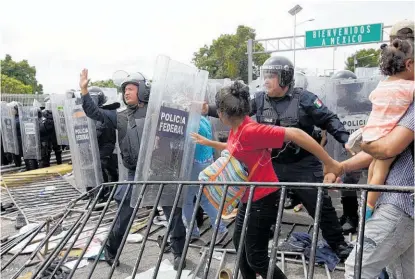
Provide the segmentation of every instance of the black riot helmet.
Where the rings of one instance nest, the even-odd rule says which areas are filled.
[[[357,79],[357,75],[352,72],[348,70],[341,70],[339,71],[338,71],[330,77],[332,78],[330,79]]]
[[[149,101],[151,85],[149,81],[145,78],[143,74],[142,74],[138,72],[136,73],[132,73],[127,76],[124,80],[121,85],[121,88],[123,96],[123,100],[126,105],[128,105],[125,101],[124,95],[126,86],[130,84],[136,85],[138,88],[138,98],[139,102],[146,103],[150,102]]]
[[[343,91],[346,96],[341,96],[344,97],[350,97],[349,94],[354,94],[359,93],[363,86],[362,82],[359,82],[357,78],[356,74],[348,70],[340,70],[335,73],[331,76],[331,80],[334,80],[336,84],[336,91],[339,90]]]
[[[280,87],[292,86],[294,82],[294,66],[292,62],[288,58],[281,56],[273,56],[266,60],[261,69],[262,75],[265,79],[266,74],[276,74],[278,77]]]
[[[88,88],[88,91],[93,100],[98,107],[101,107],[107,100],[107,98],[101,88],[96,86],[93,86]]]
[[[74,89],[70,89],[65,92],[67,100],[68,99],[76,98],[75,97],[75,91]]]
[[[13,109],[12,113],[14,116],[18,116],[19,115],[19,111],[18,107],[22,105],[21,103],[16,101],[13,101],[7,104],[7,105]]]

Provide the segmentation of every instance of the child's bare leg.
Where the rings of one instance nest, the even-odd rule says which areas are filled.
[[[372,175],[368,181],[368,184],[377,185],[384,185],[387,176],[391,165],[395,159],[395,157],[384,160],[380,160],[376,159],[372,160],[371,167],[373,163]]]
[[[368,184],[375,185],[384,185],[387,176],[391,165],[395,159],[396,158],[389,158],[391,159],[381,160],[374,159],[371,164],[369,168],[368,175]],[[367,204],[373,209],[379,196],[380,196],[381,192],[369,192],[368,195]]]
[[[367,182],[369,185],[371,180],[372,180],[374,169],[375,164],[376,160],[377,159],[373,159],[368,169],[368,178]]]

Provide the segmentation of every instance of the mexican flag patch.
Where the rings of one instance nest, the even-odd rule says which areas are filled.
[[[313,103],[316,108],[321,108],[323,104],[322,103],[318,98],[313,102]]]

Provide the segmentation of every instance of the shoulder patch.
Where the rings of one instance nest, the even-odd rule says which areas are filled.
[[[323,104],[322,103],[319,98],[316,98],[313,103],[316,108],[321,108]]]

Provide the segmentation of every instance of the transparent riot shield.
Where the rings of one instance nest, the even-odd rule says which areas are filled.
[[[64,111],[65,99],[66,101],[67,97],[65,94],[51,94],[50,97],[51,107],[54,123],[57,140],[58,145],[69,145],[69,141],[68,137]]]
[[[205,98],[209,104],[215,104],[215,99],[216,93],[220,91],[222,87],[230,85],[233,82],[229,79],[209,79],[207,84],[206,91],[206,96]],[[222,123],[219,118],[210,117],[210,121],[212,129],[213,140],[222,142],[226,142],[229,134],[230,128]],[[220,156],[220,152],[217,150],[215,150],[215,158],[218,158]]]
[[[20,128],[22,140],[22,144],[23,158],[26,160],[34,159],[32,160],[41,160],[41,155],[40,146],[41,148],[40,139],[40,129],[39,125],[40,115],[40,109],[32,106],[28,107],[22,106],[18,107],[19,114]]]
[[[65,101],[65,109],[64,111],[71,154],[73,169],[77,188],[83,192],[101,184],[103,180],[102,175],[98,144],[97,140],[96,129],[94,121],[86,116],[82,108],[80,99],[69,99]]]
[[[327,89],[326,104],[330,110],[337,114],[340,120],[350,134],[365,125],[372,108],[372,105],[369,99],[369,94],[377,87],[381,77],[376,77],[372,78],[367,78],[352,80],[330,80],[327,85]],[[328,141],[326,149],[333,158],[339,161],[343,161],[349,158],[350,156],[344,147],[330,135],[328,135]],[[367,175],[363,175],[360,180],[360,182],[365,182]]]
[[[119,145],[118,130],[116,130],[116,143],[114,151],[117,155],[118,161],[118,165],[119,181],[127,181],[128,179],[128,169],[124,166]]]
[[[327,92],[328,87],[327,86],[329,79],[328,77],[323,77],[306,75],[301,73],[297,73],[297,75],[295,75],[295,84],[296,88],[297,86],[302,88],[316,95],[323,104],[327,103],[326,102],[326,97],[329,92]],[[319,127],[315,127],[315,133],[322,133],[321,129]]]
[[[321,101],[322,101],[324,105],[326,102],[326,95],[329,93],[327,92],[329,79],[330,78],[326,77],[311,76],[305,75],[299,75],[298,78],[298,82],[303,86],[299,86],[310,92],[318,96]],[[297,86],[297,78],[295,81],[295,85]]]
[[[136,181],[181,181],[190,179],[194,157],[195,145],[189,134],[193,132],[198,132],[200,121],[200,116],[206,90],[208,73],[172,60],[165,56],[158,56],[144,127],[142,134],[135,178]],[[156,198],[160,185],[148,185],[141,206],[152,206]],[[162,194],[159,206],[172,206],[177,188],[166,186]],[[131,206],[135,206],[141,190],[141,186],[135,186],[132,193]]]
[[[104,105],[108,104],[112,104],[113,103],[118,102],[118,96],[117,89],[115,88],[101,88],[101,89],[106,97],[107,99],[107,100]]]
[[[1,106],[1,125],[2,141],[4,152],[19,155],[19,145],[17,135],[15,116],[14,112],[15,110],[13,107],[2,101]]]

